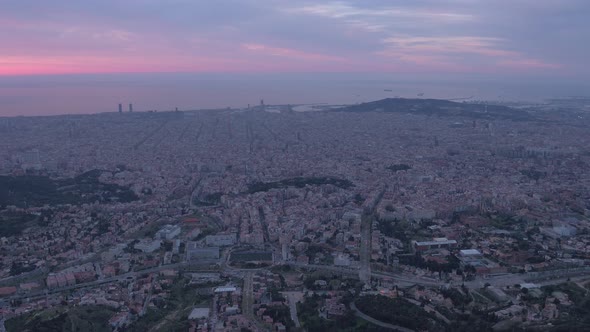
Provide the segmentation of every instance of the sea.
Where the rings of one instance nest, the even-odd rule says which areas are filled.
[[[162,74],[104,74],[82,75],[26,76],[0,76],[0,116],[39,116],[65,114],[86,114],[118,111],[118,105],[122,103],[124,111],[128,111],[129,104],[133,104],[133,111],[157,111],[241,108],[257,105],[263,102],[267,105],[294,105],[313,104],[348,105],[395,97],[412,98],[439,98],[459,101],[532,102],[539,103],[548,98],[590,95],[590,91],[587,86],[562,80],[558,83],[550,79],[528,80],[516,78],[496,79],[492,80],[484,77],[454,77],[440,76],[426,77],[400,76],[392,74],[203,74],[166,73]]]

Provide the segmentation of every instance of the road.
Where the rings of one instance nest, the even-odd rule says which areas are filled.
[[[19,294],[10,298],[13,299],[17,299],[32,298],[40,296],[44,296],[49,294],[58,293],[65,291],[70,290],[95,286],[108,283],[119,282],[132,278],[139,274],[147,274],[163,270],[172,269],[177,269],[185,266],[189,266],[191,264],[183,262],[184,263],[179,263],[167,265],[163,265],[143,270],[130,272],[112,277],[106,278],[85,283],[80,283],[75,285],[52,289],[45,289],[34,292],[23,294]]]
[[[254,272],[250,271],[245,273],[244,280],[244,286],[242,290],[242,314],[248,318],[249,318],[256,328],[256,331],[267,331],[273,328],[272,327],[266,326],[259,321],[254,314],[253,307],[254,303],[253,292],[253,278]]]
[[[443,321],[447,324],[450,324],[451,322],[447,317],[443,315],[430,305],[426,304],[423,309],[427,312],[431,312],[435,314],[437,318],[438,318]],[[406,298],[406,300],[418,306],[421,306],[421,302],[417,301],[413,299]]]
[[[420,285],[434,287],[439,287],[447,284],[441,281],[428,279],[417,277],[409,276],[398,274],[383,272],[372,272],[371,274],[373,278],[384,279],[390,279],[395,281],[399,283],[405,283],[409,285],[407,286]]]
[[[299,328],[301,327],[300,321],[299,321],[297,313],[297,302],[300,302],[300,300],[303,295],[301,292],[282,292],[282,294],[286,296],[289,304],[291,318],[295,324],[296,327]]]
[[[140,313],[139,316],[144,316],[147,311],[148,306],[151,301],[151,299],[155,283],[156,283],[157,277],[158,276],[154,276],[150,285],[150,288],[143,305]]]
[[[98,276],[98,280],[102,280],[104,277],[102,270],[102,268],[99,262],[95,262],[93,265],[96,272],[97,272]]]
[[[213,296],[213,301],[212,308],[213,308],[212,312],[210,316],[211,327],[212,327],[214,331],[217,327],[218,319],[219,315],[218,308],[218,298],[217,294]]]
[[[510,274],[465,282],[464,284],[467,288],[474,289],[482,288],[487,282],[493,286],[500,287],[522,283],[526,281],[536,283],[542,286],[567,282],[569,278],[586,278],[590,276],[590,268],[581,268],[573,269],[572,268],[540,273]],[[116,276],[60,288],[39,290],[28,293],[18,293],[10,297],[5,298],[5,300],[16,300],[33,299],[61,292],[89,287],[93,287],[104,284],[116,282],[122,282],[134,278],[138,275],[152,273],[168,269],[181,269],[192,266],[188,261],[174,264],[163,265],[139,271],[135,271]],[[230,250],[226,250],[222,256],[221,263],[221,271],[233,272],[240,277],[244,276],[244,303],[243,312],[253,317],[252,278],[256,270],[264,270],[264,268],[254,270],[231,268],[227,263]],[[439,287],[448,284],[442,281],[386,272],[375,272],[369,271],[368,278],[385,279],[393,280],[400,286],[422,285],[432,287]],[[361,273],[359,268],[340,267],[328,265],[303,264],[289,261],[288,265],[300,268],[330,271],[342,275],[348,275],[353,278],[361,278]],[[291,314],[295,323],[297,318],[295,305],[295,312]],[[365,256],[364,265],[369,257]],[[259,323],[256,319],[252,320]],[[370,246],[370,242],[366,243]]]
[[[359,253],[360,258],[359,279],[366,284],[369,285],[371,280],[371,269],[370,265],[371,253],[371,234],[373,218],[372,215],[367,214],[363,214],[361,221],[361,233]]]
[[[96,286],[109,283],[126,281],[129,278],[134,278],[138,275],[152,273],[170,269],[181,269],[193,265],[189,262],[182,262],[173,264],[163,265],[138,271],[134,271],[119,275],[84,283],[80,283],[75,285],[51,289],[44,289],[33,292],[16,294],[6,299],[16,300],[21,299],[31,299],[37,297],[42,297],[47,295],[71,290]],[[231,268],[228,266],[222,269],[228,272],[253,273],[254,271],[263,270],[266,268],[254,269],[243,269]],[[204,272],[212,272],[210,271],[201,271]]]
[[[244,278],[244,284],[242,292],[242,310],[244,315],[254,320],[255,320],[253,309],[253,272],[247,272]]]
[[[366,284],[370,285],[372,275],[371,272],[372,236],[372,232],[375,210],[382,198],[387,186],[385,185],[375,189],[370,198],[367,198],[363,204],[363,211],[361,219],[361,233],[359,253],[360,264],[359,275],[359,279]]]
[[[465,286],[471,289],[482,288],[487,282],[493,286],[500,287],[522,283],[526,281],[533,282],[544,285],[557,284],[566,282],[568,278],[590,276],[590,270],[573,270],[561,270],[555,271],[546,276],[541,280],[532,280],[528,274],[511,274],[466,282]],[[39,290],[35,292],[27,293],[19,293],[6,299],[22,299],[40,297],[55,293],[82,288],[91,287],[103,284],[123,281],[129,278],[133,278],[139,274],[146,274],[168,269],[178,269],[192,265],[188,262],[182,262],[173,264],[163,265],[143,270],[130,272],[116,276],[60,288]],[[431,280],[398,274],[383,272],[371,272],[370,277],[380,279],[390,279],[398,283],[404,283],[408,285],[421,285],[433,287],[439,287],[447,284],[441,281]],[[293,262],[289,262],[288,265],[301,268],[314,269],[335,272],[341,274],[349,275],[352,277],[359,277],[359,269],[326,265],[305,264]],[[223,263],[222,270],[227,272],[252,273],[257,270],[265,270],[265,268],[256,269],[256,270],[232,268]]]
[[[189,206],[192,208],[197,208],[197,207],[194,203],[195,194],[199,188],[199,186],[202,180],[202,177],[199,177],[196,181],[196,182],[192,187],[191,194],[189,200]],[[201,127],[202,129],[202,124]]]
[[[427,280],[422,278],[416,277],[410,277],[398,274],[389,273],[383,272],[370,272],[371,277],[381,279],[391,279],[399,283],[405,283],[411,286],[416,284],[420,285],[436,287],[441,286],[446,284],[441,281],[431,280]],[[334,272],[341,274],[345,274],[359,278],[359,269],[333,266],[327,265],[301,264],[303,263],[290,262],[288,265],[303,268],[322,270]]]
[[[465,282],[463,283],[467,288],[474,289],[483,288],[486,283],[496,287],[510,286],[526,282],[535,282],[544,285],[557,284],[566,282],[568,278],[581,277],[586,277],[590,276],[590,271],[570,271],[571,272],[557,271],[551,273],[552,277],[548,276],[543,280],[533,280],[526,274],[510,274]],[[448,284],[442,281],[391,273],[383,272],[370,272],[371,278],[384,279],[390,279],[398,283],[404,283],[409,286],[418,285],[433,287],[440,287]],[[358,276],[360,274],[358,269],[325,265],[303,264],[302,263],[290,262],[288,265],[297,267],[335,272],[341,274],[346,274],[352,276]]]

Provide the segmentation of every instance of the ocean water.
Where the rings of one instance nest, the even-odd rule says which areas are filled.
[[[18,77],[0,77],[0,116],[21,116],[116,112],[120,102],[126,112],[129,103],[133,104],[134,111],[164,110],[188,110],[222,108],[240,108],[259,104],[262,99],[267,105],[280,104],[352,104],[371,101],[389,97],[455,99],[509,101],[540,101],[545,98],[576,95],[583,95],[587,90],[580,85],[563,83],[557,86],[548,82],[487,81],[470,79],[420,78],[387,76],[323,75],[302,74],[298,75],[239,75],[221,74],[217,75],[175,74],[120,74],[115,75],[32,76]]]

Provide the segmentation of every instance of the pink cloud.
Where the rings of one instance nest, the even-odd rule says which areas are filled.
[[[500,44],[505,40],[497,38],[470,36],[430,37],[395,36],[384,40],[385,50],[376,52],[377,55],[395,59],[396,61],[434,68],[445,71],[476,71],[485,72],[490,65],[528,70],[533,69],[555,69],[562,68],[561,65],[548,63],[535,59],[531,59],[519,52],[502,49]],[[470,54],[478,56],[474,58],[479,65],[466,65],[465,61]]]
[[[208,57],[198,57],[178,55],[160,55],[156,57],[144,58],[132,56],[107,57],[95,56],[24,56],[0,57],[0,76],[47,74],[108,73],[160,72],[214,72],[239,71],[247,66],[243,60]]]
[[[559,69],[565,67],[561,64],[548,63],[537,59],[508,59],[510,60],[505,60],[498,62],[498,65],[511,68],[518,69]]]
[[[432,37],[396,36],[384,39],[384,43],[388,49],[400,50],[406,52],[432,54],[458,53],[467,54],[477,54],[487,56],[513,56],[519,53],[501,49],[497,45],[503,39],[485,37],[467,36]]]
[[[305,49],[290,43],[279,46],[264,41],[256,43],[240,43],[244,38],[244,32],[230,25],[214,30],[179,31],[158,26],[130,26],[123,22],[110,23],[84,17],[60,21],[24,21],[0,17],[0,28],[7,34],[0,59],[0,75],[64,74],[69,73],[163,72],[285,72],[306,71],[329,72],[341,71],[348,72],[376,71],[405,72],[423,72],[427,70],[442,72],[484,71],[486,66],[527,70],[540,69],[557,69],[563,66],[528,58],[525,54],[503,48],[505,39],[477,36],[428,36],[394,35],[384,39],[390,17],[419,18],[430,18],[445,21],[469,21],[473,17],[442,12],[407,12],[392,8],[384,14],[376,10],[353,8],[349,6],[313,6],[305,9],[307,14],[346,19],[348,23],[342,31],[351,41],[374,38],[375,46],[384,48],[379,51],[352,48],[337,54],[326,54],[314,49]],[[367,16],[383,19],[368,21]]]
[[[275,47],[262,44],[258,44],[246,43],[247,44],[242,44],[242,48],[248,51],[264,55],[283,57],[295,59],[300,59],[314,61],[346,61],[346,59],[344,58],[328,55],[316,53],[307,52],[294,49],[286,48]]]

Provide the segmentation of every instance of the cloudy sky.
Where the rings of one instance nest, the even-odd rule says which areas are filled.
[[[561,77],[583,79],[590,76],[587,64],[590,53],[590,0],[367,0],[343,1],[253,0],[112,0],[90,1],[50,0],[3,1],[0,12],[0,75],[153,72],[278,72],[423,73],[553,75]]]

